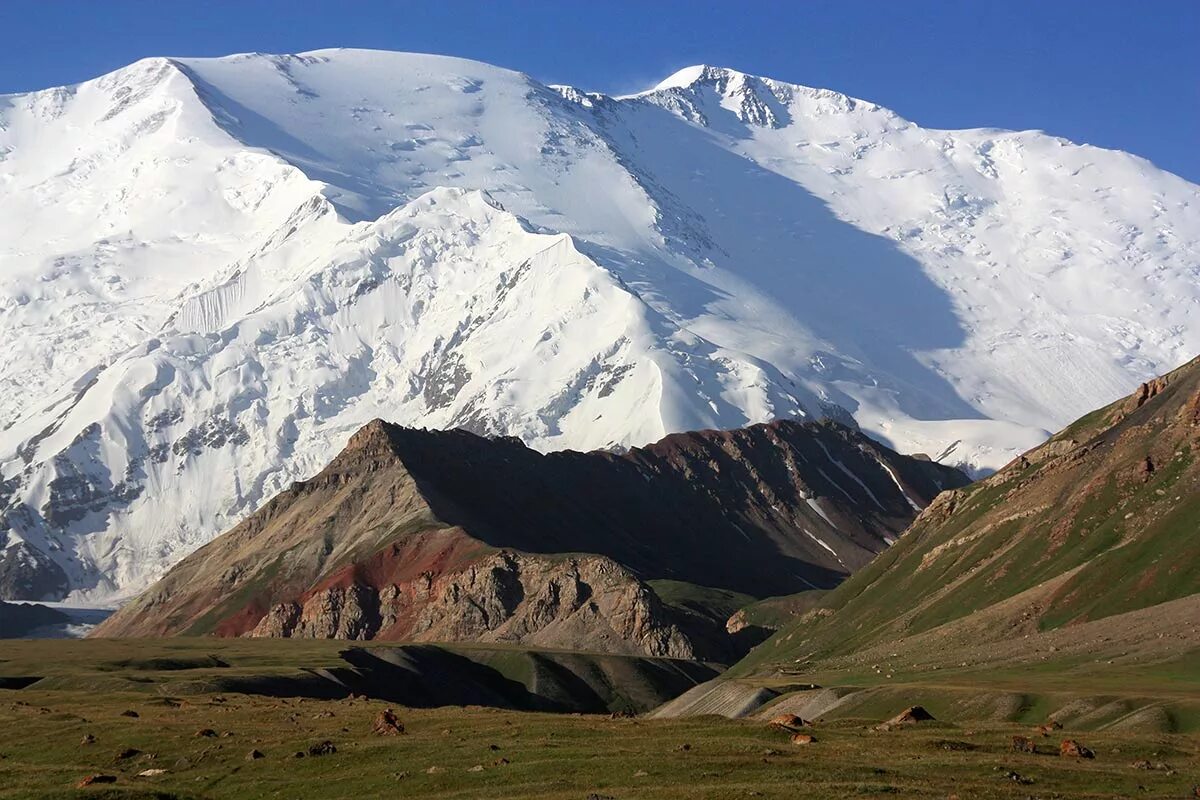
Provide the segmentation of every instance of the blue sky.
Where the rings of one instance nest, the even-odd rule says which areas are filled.
[[[1200,182],[1200,0],[1009,0],[920,0],[857,2],[567,2],[404,2],[140,0],[0,0],[0,92],[16,92],[81,81],[149,55],[216,55],[248,51],[289,52],[335,46],[368,47],[459,55],[519,69],[543,80],[616,93],[641,89],[689,63],[710,63],[808,85],[826,87],[880,103],[927,127],[1039,128],[1076,141],[1129,150],[1195,182]]]

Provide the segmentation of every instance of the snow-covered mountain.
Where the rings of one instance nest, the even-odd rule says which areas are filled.
[[[220,59],[150,59],[77,86],[0,97],[0,403],[0,596],[58,594],[64,581],[80,598],[128,595],[294,480],[317,472],[368,419],[514,435],[541,450],[641,445],[674,430],[725,427],[795,415],[849,417],[888,445],[982,470],[995,468],[1067,422],[1200,352],[1200,189],[1142,159],[1033,132],[926,130],[866,101],[715,67],[689,67],[642,94],[617,98],[539,83],[522,74],[463,59],[334,49],[293,56],[243,55]]]

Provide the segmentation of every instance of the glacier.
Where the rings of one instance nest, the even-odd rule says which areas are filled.
[[[0,595],[106,602],[129,596],[293,481],[317,472],[367,420],[515,436],[542,450],[635,447],[677,430],[732,427],[787,416],[836,416],[892,446],[986,473],[1084,413],[1200,352],[1200,188],[1135,156],[1028,131],[925,129],[875,104],[836,93],[704,65],[684,69],[644,93],[619,97],[539,82],[523,74],[459,58],[359,50],[329,50],[293,55],[246,54],[215,59],[152,58],[75,86],[0,98],[0,332],[9,346],[0,352]]]

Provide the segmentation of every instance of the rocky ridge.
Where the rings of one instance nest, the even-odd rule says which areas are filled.
[[[539,453],[510,438],[486,438],[464,431],[420,431],[374,421],[355,434],[343,452],[313,479],[294,484],[232,530],[196,552],[95,631],[97,636],[213,633],[226,636],[298,636],[427,641],[484,641],[674,657],[728,657],[723,616],[716,625],[663,603],[649,583],[657,578],[760,596],[815,586],[830,587],[886,547],[939,491],[966,483],[962,473],[925,460],[903,457],[840,424],[785,421],[738,430],[680,433],[626,453]]]

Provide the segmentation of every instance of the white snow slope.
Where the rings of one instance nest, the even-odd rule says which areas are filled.
[[[895,447],[981,470],[994,468],[1072,419],[1200,352],[1200,189],[1140,158],[1031,132],[926,130],[876,105],[837,94],[710,67],[690,67],[643,94],[618,99],[539,83],[524,75],[464,59],[333,49],[294,56],[242,55],[219,59],[149,59],[81,85],[0,98],[0,473],[0,535],[10,569],[49,558],[64,570],[74,599],[118,598],[133,592],[291,482],[319,470],[359,425],[379,416],[403,424],[511,434],[540,449],[630,446],[682,429],[729,427],[791,415],[839,415]]]

